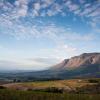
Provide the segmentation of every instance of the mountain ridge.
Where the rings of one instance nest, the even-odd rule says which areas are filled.
[[[71,57],[70,59],[64,59],[62,62],[55,65],[50,68],[50,69],[55,70],[59,70],[63,69],[67,70],[79,68],[79,67],[92,65],[95,64],[93,65],[98,64],[100,64],[100,53],[84,53],[78,56]]]

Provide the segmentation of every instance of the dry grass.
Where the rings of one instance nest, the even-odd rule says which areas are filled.
[[[8,88],[15,89],[23,89],[21,90],[30,89],[42,89],[50,87],[65,88],[69,87],[70,88],[74,88],[72,89],[79,87],[85,86],[88,85],[93,85],[97,83],[90,83],[85,79],[80,80],[82,79],[72,79],[70,80],[65,80],[51,81],[37,82],[31,82],[17,83],[5,84],[4,86]]]

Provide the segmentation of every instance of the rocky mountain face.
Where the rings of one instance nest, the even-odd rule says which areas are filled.
[[[59,70],[63,69],[68,70],[76,69],[82,67],[91,66],[96,65],[100,65],[100,53],[86,53],[82,54],[78,56],[73,57],[69,59],[66,59],[60,63],[50,68],[53,70]]]

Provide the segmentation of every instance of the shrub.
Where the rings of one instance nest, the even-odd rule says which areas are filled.
[[[0,89],[5,89],[7,87],[1,86],[0,85]]]
[[[99,81],[95,79],[89,79],[88,81],[91,83],[99,83]]]
[[[63,90],[55,87],[50,87],[45,89],[46,92],[59,93],[63,93]]]

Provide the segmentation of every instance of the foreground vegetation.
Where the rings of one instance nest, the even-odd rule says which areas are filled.
[[[0,86],[0,100],[100,100],[100,80],[99,78],[95,78],[93,79],[77,79],[63,80],[55,81],[33,82],[16,83],[14,83],[4,84]]]
[[[32,82],[17,83],[5,84],[3,85],[4,87],[16,90],[22,90],[26,91],[24,90],[28,91],[26,90],[39,91],[54,92],[59,93],[63,93],[65,92],[70,93],[68,92],[73,93],[73,92],[76,93],[91,93],[95,94],[93,93],[97,94],[98,93],[99,95],[100,91],[100,80],[99,78],[95,79],[97,78],[93,79],[76,79],[64,80],[52,81],[48,81]]]
[[[53,93],[39,92],[34,91],[36,92],[33,91],[26,91],[12,90],[4,89],[0,89],[0,100],[100,100],[100,94],[67,94]]]

